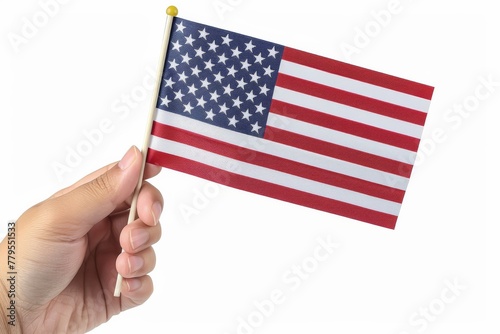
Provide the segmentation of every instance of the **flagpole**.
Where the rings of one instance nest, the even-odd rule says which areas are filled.
[[[144,178],[144,172],[146,163],[147,153],[149,147],[150,139],[159,92],[164,69],[164,66],[174,17],[178,15],[178,9],[174,6],[169,6],[166,11],[167,17],[159,62],[157,68],[157,74],[154,95],[152,99],[148,118],[146,126],[145,136],[143,142],[142,151],[142,164],[139,179],[135,189],[128,217],[128,224],[136,220],[137,213],[137,204],[139,193],[141,189]],[[118,273],[114,293],[114,297],[119,297],[121,293],[121,288],[123,277]]]

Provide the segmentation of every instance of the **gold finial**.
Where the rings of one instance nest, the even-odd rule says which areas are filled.
[[[178,11],[177,7],[173,6],[169,6],[166,11],[167,15],[170,16],[174,16],[174,17],[178,15]]]

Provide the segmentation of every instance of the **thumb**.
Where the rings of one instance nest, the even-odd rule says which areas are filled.
[[[83,237],[97,223],[109,215],[132,194],[138,181],[141,168],[141,153],[135,146],[130,148],[121,160],[107,171],[85,183],[60,196],[48,200],[42,206],[44,210],[48,212],[50,219],[45,220],[46,227],[42,228],[54,235],[59,235],[65,239],[74,240]],[[46,212],[43,216],[47,216]]]

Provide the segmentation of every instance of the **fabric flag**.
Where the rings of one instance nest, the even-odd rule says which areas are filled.
[[[146,161],[232,187],[388,228],[394,228],[408,184],[433,91],[432,87],[348,64],[241,34],[193,22],[176,17],[173,24],[149,148]]]

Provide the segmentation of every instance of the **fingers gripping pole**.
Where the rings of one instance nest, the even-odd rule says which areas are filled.
[[[135,189],[132,202],[129,213],[128,224],[129,224],[135,220],[137,215],[137,202],[140,190],[141,189],[144,177],[144,173],[146,162],[146,158],[149,145],[151,132],[161,83],[167,51],[174,17],[179,13],[175,6],[171,6],[166,9],[167,19],[164,34],[162,46],[160,53],[160,57],[157,68],[157,73],[154,94],[152,99],[143,143],[142,148],[142,164],[141,171],[137,185]],[[123,277],[118,273],[114,294],[115,297],[119,297],[121,293],[121,289]]]

